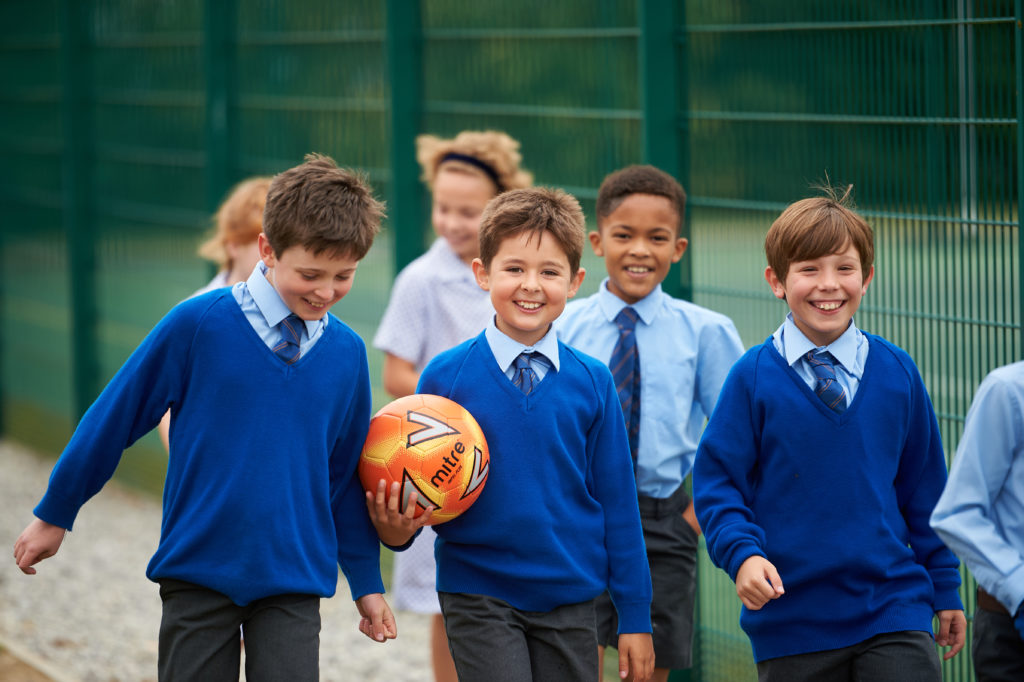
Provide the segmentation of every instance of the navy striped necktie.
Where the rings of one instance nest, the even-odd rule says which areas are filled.
[[[846,394],[842,385],[837,379],[834,365],[836,360],[832,354],[825,350],[816,350],[808,352],[805,356],[811,367],[817,379],[814,391],[831,409],[840,414],[846,411],[847,407]]]
[[[616,316],[615,320],[620,332],[619,338],[614,348],[609,362],[626,425],[631,454],[635,462],[637,455],[640,420],[640,367],[638,350],[635,335],[635,328],[638,318],[638,313],[634,308],[627,306]]]
[[[301,331],[305,323],[296,314],[292,313],[285,318],[277,327],[281,335],[281,340],[273,348],[274,353],[288,364],[292,364],[298,360],[300,356]]]
[[[521,390],[526,395],[530,394],[538,382],[538,378],[536,373],[530,363],[531,358],[538,353],[532,352],[523,352],[515,358],[513,364],[515,369],[512,379],[513,384]]]

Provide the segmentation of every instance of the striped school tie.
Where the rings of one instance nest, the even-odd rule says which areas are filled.
[[[537,375],[530,364],[530,360],[537,353],[529,352],[523,352],[514,359],[514,371],[512,379],[513,384],[521,390],[525,395],[529,395],[538,381]]]
[[[634,308],[627,306],[616,316],[615,321],[621,333],[613,351],[609,362],[626,425],[631,454],[636,463],[640,420],[640,369],[639,358],[635,335],[635,326],[638,319],[638,313]]]
[[[300,346],[301,332],[304,322],[296,315],[292,313],[279,323],[278,328],[281,335],[281,340],[273,348],[274,353],[288,364],[292,364],[300,358]]]
[[[832,354],[824,350],[808,352],[805,356],[811,367],[817,379],[814,391],[831,409],[840,414],[846,411],[847,407],[845,390],[837,379],[834,365],[836,361]]]

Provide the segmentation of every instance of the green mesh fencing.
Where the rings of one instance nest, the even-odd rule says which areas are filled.
[[[591,220],[596,189],[605,174],[628,163],[653,162],[678,176],[689,192],[688,252],[665,288],[732,317],[749,347],[776,329],[786,310],[764,283],[763,235],[780,210],[821,182],[854,186],[854,198],[876,233],[876,275],[856,321],[907,349],[917,361],[933,399],[948,454],[952,458],[973,391],[988,370],[1021,357],[1020,195],[1021,3],[1004,1],[685,2],[668,0],[488,3],[461,0],[381,1],[187,0],[11,0],[0,5],[0,378],[1,433],[56,455],[83,409],[165,311],[207,281],[212,269],[194,254],[217,206],[233,183],[252,174],[276,174],[315,150],[364,171],[389,207],[385,232],[360,268],[352,293],[333,310],[370,342],[398,267],[420,254],[430,237],[428,203],[413,155],[415,134],[495,128],[521,140],[524,163],[539,183],[564,187],[579,196]],[[695,669],[673,679],[739,680],[755,678],[748,641],[737,625],[739,605],[731,582],[701,554]],[[165,461],[155,437],[146,437],[126,455],[117,475],[132,483],[158,490]],[[594,292],[603,275],[603,263],[588,253],[582,296]],[[969,651],[943,667],[948,680],[972,680]],[[370,350],[371,376],[380,376],[381,354]],[[973,612],[972,583],[965,573],[964,601]],[[374,387],[377,406],[388,400],[378,382]]]

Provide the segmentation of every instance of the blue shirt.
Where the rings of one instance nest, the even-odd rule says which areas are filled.
[[[967,415],[964,432],[952,465],[948,482],[931,516],[931,524],[943,540],[966,564],[981,587],[993,596],[1013,614],[1024,604],[1024,362],[1018,362],[993,370],[980,385]]]
[[[485,330],[485,337],[491,350],[501,369],[511,381],[515,372],[514,359],[524,352],[536,352],[542,355],[530,358],[530,366],[538,376],[538,381],[542,380],[549,370],[553,369],[557,372],[559,365],[558,338],[556,334],[551,330],[539,341],[534,346],[526,346],[512,339],[498,329],[492,315],[492,321]]]
[[[853,400],[864,372],[869,346],[863,334],[852,321],[845,332],[833,343],[820,347],[811,342],[794,323],[792,313],[788,313],[784,322],[771,337],[777,351],[805,382],[813,389],[818,379],[805,355],[810,351],[822,349],[829,351],[836,360],[836,378],[846,391],[847,405]]]
[[[640,357],[641,391],[640,425],[636,482],[640,494],[657,498],[669,497],[691,471],[701,433],[717,402],[719,393],[731,366],[743,353],[743,345],[732,321],[724,315],[665,294],[659,286],[643,299],[632,305],[639,315],[635,333]],[[571,302],[555,324],[560,340],[608,364],[619,336],[615,318],[627,304],[608,290],[606,277],[597,293],[583,300]]]
[[[267,278],[268,267],[261,261],[256,264],[251,275],[246,281],[236,283],[232,288],[232,293],[250,324],[268,347],[272,348],[281,340],[280,332],[277,327],[291,312],[277,291]],[[326,313],[320,320],[304,321],[305,334],[301,334],[300,354],[304,355],[311,349],[326,328],[329,317]]]

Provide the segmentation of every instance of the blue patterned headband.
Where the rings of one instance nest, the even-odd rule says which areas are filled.
[[[438,163],[438,167],[447,161],[457,161],[465,163],[474,167],[480,170],[491,179],[498,189],[498,193],[503,192],[505,188],[499,179],[499,176],[495,168],[489,164],[475,157],[455,152],[449,152],[442,156]]]

